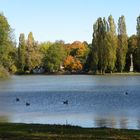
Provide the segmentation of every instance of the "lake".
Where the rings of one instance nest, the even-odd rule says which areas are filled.
[[[81,75],[76,75],[48,76],[40,75],[38,76],[14,76],[10,79],[4,80],[0,80],[0,122],[7,122],[28,123],[51,124],[65,124],[76,125],[84,127],[106,127],[117,128],[136,129],[140,129],[140,76],[103,76]],[[68,99],[68,104],[64,103]],[[15,101],[17,97],[19,100]],[[29,103],[28,105],[25,103]]]

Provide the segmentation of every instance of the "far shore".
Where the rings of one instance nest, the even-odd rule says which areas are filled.
[[[12,75],[19,76],[36,76],[41,75],[48,76],[52,76],[59,75],[57,76],[61,75],[59,76],[64,75],[84,75],[99,76],[140,76],[140,72],[127,72],[117,73],[119,72],[113,73],[107,73],[103,74],[97,73],[99,74],[95,74],[92,72],[79,72],[81,73],[73,72],[57,72],[47,73],[48,72],[40,74],[26,73],[21,73],[23,74],[19,73],[21,74],[17,73],[15,74],[10,74],[7,76],[3,76],[1,77],[0,75],[0,79],[9,79],[11,75],[12,77]]]
[[[98,73],[96,74],[92,72],[45,72],[47,73],[37,74],[31,73],[17,74],[19,73],[13,75],[102,75],[100,76],[105,75],[105,76],[116,75],[123,75],[121,76],[125,75],[140,76],[140,72],[126,72],[118,73],[120,72],[110,73],[106,73],[102,74]]]

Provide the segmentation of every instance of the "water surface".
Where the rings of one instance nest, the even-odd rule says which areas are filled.
[[[76,75],[63,76],[14,76],[8,80],[0,80],[0,122],[11,122],[30,123],[53,124],[64,124],[79,125],[83,127],[106,127],[119,128],[136,129],[140,129],[140,76],[99,76]],[[63,104],[64,100],[68,100],[68,104]],[[30,106],[26,106],[26,102],[30,103]],[[19,98],[20,100],[18,103],[15,98]]]

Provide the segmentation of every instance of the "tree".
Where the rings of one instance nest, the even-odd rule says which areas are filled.
[[[64,65],[63,63],[65,70],[67,70],[71,72],[73,71],[74,72],[81,71],[83,69],[83,65],[81,63],[78,59],[73,57],[74,56],[69,55],[64,61]]]
[[[89,52],[89,50],[87,42],[74,41],[72,44],[69,44],[65,45],[66,50],[68,54],[69,55],[70,55],[79,59],[82,61],[84,62],[82,63],[84,63],[87,56]]]
[[[93,33],[92,48],[92,56],[93,58],[92,67],[95,72],[98,70],[99,70],[101,74],[106,72],[107,67],[107,62],[108,64],[107,59],[108,55],[107,44],[107,33],[109,29],[108,23],[107,22],[105,18],[101,19],[103,18],[98,18],[96,22],[93,26]]]
[[[109,33],[108,31],[106,38],[107,36],[107,43],[106,41],[107,45],[106,43],[108,50],[108,56],[107,54],[108,60],[107,60],[108,62],[108,71],[112,72],[115,68],[116,60],[116,56],[117,42],[117,41],[116,26],[113,18],[111,14],[108,19],[109,27]]]
[[[28,36],[27,42],[26,53],[26,70],[27,68],[30,72],[32,68],[31,64],[32,66],[32,56],[31,58],[32,53],[34,50],[34,45],[35,41],[34,40],[33,34],[31,31]]]
[[[36,67],[41,65],[42,56],[39,50],[38,44],[34,39],[33,34],[31,31],[28,36],[26,48],[26,69],[30,71],[28,72],[30,72]]]
[[[131,61],[130,56],[132,53],[133,57],[134,70],[138,70],[137,63],[137,44],[138,46],[137,40],[137,36],[135,35],[133,35],[129,37],[128,40],[128,50],[126,58],[126,70],[129,71],[130,69]]]
[[[67,54],[67,57],[65,61],[64,59],[64,64],[65,64],[64,66],[66,70],[73,71],[78,71],[82,70],[87,61],[87,59],[89,51],[89,47],[87,42],[74,41],[72,44],[66,44],[65,46]],[[75,69],[74,67],[75,64]],[[77,65],[77,69],[76,67]]]
[[[25,37],[23,33],[21,33],[19,39],[18,52],[18,65],[20,66],[18,66],[21,71],[24,72],[24,70],[26,63],[26,44]]]
[[[113,17],[110,15],[107,22],[105,18],[98,18],[96,22],[93,26],[93,32],[92,47],[90,55],[93,57],[89,57],[91,60],[92,61],[90,65],[91,69],[95,72],[99,71],[102,75],[103,74],[106,72],[111,72],[115,70],[116,58],[117,41],[116,26]]]
[[[9,77],[9,73],[8,72],[4,67],[0,65],[0,78],[8,78]]]
[[[118,21],[118,41],[117,56],[117,65],[116,63],[117,69],[120,73],[121,72],[124,70],[126,62],[126,56],[128,48],[127,35],[126,28],[125,17],[123,16],[121,16]]]
[[[64,44],[62,42],[58,42],[58,41],[56,42],[52,45],[51,45],[47,51],[43,60],[45,68],[46,68],[48,72],[56,72],[60,70],[61,65],[62,65],[64,60],[66,56],[66,52],[64,48]]]
[[[49,42],[44,42],[40,44],[39,45],[39,50],[43,56],[44,56],[49,48],[53,43],[48,41]]]
[[[2,66],[9,71],[12,71],[15,66],[16,51],[15,42],[13,40],[13,34],[12,34],[13,32],[6,18],[3,14],[0,14],[0,65]]]
[[[98,21],[96,21],[96,22],[93,26],[93,32],[92,47],[90,55],[91,53],[91,60],[90,69],[94,71],[96,73],[98,70],[98,64],[99,60],[98,53],[98,31],[97,33],[98,29]]]
[[[137,55],[136,64],[138,71],[140,71],[140,16],[138,16],[137,19],[137,48],[138,46],[137,50],[136,55],[137,53],[136,57]]]

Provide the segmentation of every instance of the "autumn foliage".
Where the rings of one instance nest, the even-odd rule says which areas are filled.
[[[80,61],[72,56],[70,54],[64,61],[64,66],[65,70],[72,71],[81,71],[83,67]]]
[[[6,17],[2,14],[0,14],[0,76],[7,72],[14,73],[24,74],[25,73],[32,73],[36,69],[40,72],[41,69],[43,69],[43,72],[64,72],[66,71],[79,73],[83,72],[106,73],[129,71],[133,60],[134,71],[140,71],[140,15],[137,19],[137,24],[136,28],[138,33],[129,37],[128,38],[126,25],[124,16],[121,16],[118,21],[118,30],[115,23],[114,19],[111,14],[108,19],[99,17],[93,26],[93,30],[92,43],[88,44],[85,40],[84,42],[76,41],[66,44],[63,40],[53,42],[47,41],[49,42],[43,42],[39,43],[39,42],[35,40],[32,32],[31,31],[26,39],[24,33],[21,33],[19,37],[18,45],[17,47],[14,39],[13,32],[8,22]],[[133,59],[130,58],[130,56],[133,56]]]

